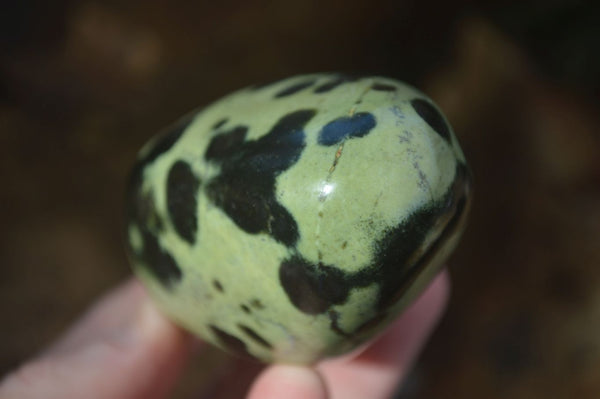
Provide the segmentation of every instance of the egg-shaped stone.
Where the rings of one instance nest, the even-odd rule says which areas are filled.
[[[470,174],[455,135],[436,105],[421,92],[399,81],[382,77],[355,77],[339,74],[312,74],[239,90],[188,116],[144,146],[133,169],[127,195],[126,237],[133,268],[161,309],[178,325],[231,352],[248,354],[264,361],[310,364],[324,358],[345,353],[368,341],[388,324],[425,288],[457,243],[469,208]]]

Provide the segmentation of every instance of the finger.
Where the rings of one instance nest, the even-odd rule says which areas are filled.
[[[307,367],[286,365],[275,365],[269,367],[262,372],[259,377],[252,386],[247,399],[278,399],[282,398],[291,399],[326,399],[330,396],[328,396],[325,384],[320,374],[315,370]]]
[[[429,287],[423,293],[385,333],[367,349],[351,361],[337,360],[323,362],[318,368],[322,373],[329,389],[332,399],[353,399],[366,398],[375,399],[391,397],[401,381],[406,374],[433,328],[441,316],[448,298],[450,285],[448,275],[445,270],[437,276]]]
[[[162,398],[172,385],[182,368],[192,342],[190,337],[174,326],[156,311],[138,282],[130,281],[119,287],[102,299],[63,337],[52,347],[5,378],[0,385],[0,398],[69,398],[82,397],[98,399],[141,398]]]

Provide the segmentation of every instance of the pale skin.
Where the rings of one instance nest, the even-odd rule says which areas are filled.
[[[131,280],[114,289],[102,298],[56,342],[37,356],[3,378],[0,384],[0,399],[63,398],[122,399],[156,399],[167,398],[182,371],[193,349],[193,356],[202,356],[202,350],[205,346],[171,323],[157,311],[138,281]],[[388,399],[403,379],[444,310],[449,291],[449,280],[447,272],[441,272],[425,291],[383,335],[361,353],[353,358],[329,360],[312,367],[281,365],[266,366],[248,388],[246,399],[365,399]],[[209,388],[211,398],[231,398],[227,391],[232,384],[215,382],[215,386]],[[240,362],[234,370],[242,369],[246,363]]]

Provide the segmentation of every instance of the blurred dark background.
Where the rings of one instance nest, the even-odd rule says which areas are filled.
[[[121,241],[122,201],[126,177],[138,149],[154,133],[183,114],[239,87],[300,73],[338,70],[389,75],[420,87],[439,103],[452,123],[474,172],[476,192],[471,220],[461,245],[449,262],[454,288],[448,312],[400,394],[401,398],[600,398],[600,112],[600,7],[588,1],[458,1],[431,3],[420,1],[222,1],[172,2],[156,0],[100,1],[3,1],[0,19],[0,221],[0,376],[51,342],[101,293],[130,275]],[[199,389],[201,371],[228,360],[216,352],[209,357],[195,360],[174,397],[183,398]]]

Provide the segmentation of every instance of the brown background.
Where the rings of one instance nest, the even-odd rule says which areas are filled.
[[[209,102],[233,89],[298,73],[339,70],[389,75],[421,87],[440,104],[453,124],[474,172],[476,189],[471,221],[462,243],[449,264],[454,283],[451,307],[400,395],[406,398],[600,398],[600,206],[599,57],[598,7],[577,1],[509,2],[323,1],[262,1],[176,2],[158,1],[27,1],[3,3],[0,19],[0,365],[0,376],[51,341],[105,290],[130,275],[121,242],[122,200],[125,180],[138,148],[155,132],[191,109]],[[215,351],[209,358],[196,359],[178,389],[178,399],[198,390],[204,368],[228,362]]]

